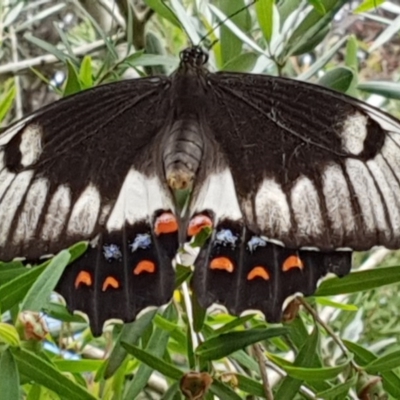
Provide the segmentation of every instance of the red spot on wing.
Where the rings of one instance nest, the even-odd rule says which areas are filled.
[[[212,260],[210,264],[210,269],[219,270],[224,270],[230,273],[232,273],[234,269],[234,266],[232,262],[226,257],[217,257]]]
[[[212,221],[208,216],[204,215],[198,215],[196,216],[190,220],[189,225],[187,231],[187,235],[191,237],[196,235],[201,232],[202,228],[208,227],[212,228],[213,223],[212,222]]]
[[[284,262],[282,266],[282,270],[285,272],[289,271],[290,269],[297,268],[301,270],[304,268],[304,265],[302,261],[298,256],[292,255],[293,256],[289,256]]]
[[[252,280],[257,278],[261,278],[267,281],[268,280],[270,279],[270,276],[268,272],[264,267],[260,266],[256,266],[249,272],[247,276],[247,280]]]
[[[154,229],[155,233],[157,236],[162,234],[173,233],[178,231],[178,223],[176,218],[173,214],[169,212],[166,212],[162,214],[157,218],[156,219]]]
[[[82,285],[91,286],[93,282],[92,281],[92,277],[90,273],[86,271],[82,270],[83,271],[80,271],[75,280],[75,284],[74,285],[76,290],[80,286]]]
[[[103,284],[102,289],[103,292],[107,290],[110,287],[114,289],[118,289],[120,285],[119,286],[119,281],[115,278],[111,276],[108,276],[105,280]]]
[[[155,271],[155,266],[154,262],[147,260],[142,260],[144,261],[140,261],[134,269],[133,272],[134,275],[140,275],[140,274],[145,272],[150,273],[154,273]]]

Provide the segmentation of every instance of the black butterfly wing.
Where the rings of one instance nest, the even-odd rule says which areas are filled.
[[[220,73],[208,75],[209,84],[213,89],[213,98],[208,117],[209,126],[224,163],[198,190],[192,205],[192,215],[203,214],[211,216],[216,232],[201,253],[196,265],[194,284],[201,303],[206,306],[216,301],[226,305],[230,311],[237,314],[248,308],[260,309],[272,321],[280,320],[283,300],[297,292],[312,294],[319,278],[330,271],[342,276],[349,271],[351,264],[351,250],[366,250],[377,244],[398,249],[400,241],[400,122],[372,107],[346,96],[321,87],[287,79],[253,75]],[[214,203],[204,201],[206,188],[214,183]]]
[[[70,310],[78,308],[88,314],[94,334],[101,333],[103,322],[111,317],[130,321],[145,306],[163,304],[169,300],[173,292],[174,275],[171,263],[177,248],[177,225],[174,215],[174,207],[169,191],[159,177],[157,159],[159,138],[168,115],[168,78],[147,78],[106,85],[69,97],[35,113],[7,130],[0,137],[0,259],[6,261],[18,256],[34,261],[44,254],[54,254],[80,240],[90,240],[89,248],[83,257],[68,267],[59,284],[58,290],[66,299]]]

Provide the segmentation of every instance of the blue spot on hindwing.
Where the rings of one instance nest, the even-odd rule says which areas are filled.
[[[114,244],[106,245],[108,244],[104,245],[103,246],[103,254],[107,261],[111,261],[116,260],[120,261],[122,258],[122,253],[118,245]]]
[[[214,244],[225,246],[230,245],[233,249],[236,245],[236,241],[237,243],[238,237],[234,235],[230,229],[222,229],[216,233],[214,241]]]
[[[267,245],[267,241],[258,236],[253,236],[248,242],[247,244],[248,250],[252,253],[259,247],[264,247]]]
[[[137,235],[133,242],[129,244],[129,247],[132,253],[134,252],[138,249],[146,249],[150,248],[151,244],[151,239],[150,235],[146,233],[147,234],[137,234]]]

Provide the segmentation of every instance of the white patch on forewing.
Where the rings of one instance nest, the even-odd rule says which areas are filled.
[[[17,229],[15,230],[13,239],[14,243],[27,242],[34,236],[40,216],[41,216],[48,192],[48,181],[44,178],[39,178],[38,180],[34,180],[30,187],[29,191],[27,195],[20,215],[18,221]]]
[[[314,185],[310,179],[303,176],[298,178],[291,191],[291,203],[298,229],[298,234],[303,237],[306,237],[311,239],[322,234],[324,227],[320,206],[318,193]]]
[[[354,217],[354,213],[351,202],[350,192],[341,167],[336,164],[333,164],[326,167],[322,173],[323,193],[328,214],[334,234],[339,235],[343,238],[346,233],[349,234],[356,230],[356,223]]]
[[[161,209],[173,209],[173,205],[171,200],[157,176],[148,177],[132,168],[126,176],[117,199],[106,225],[108,231],[121,229],[126,222],[132,224],[138,221],[143,220],[151,221],[154,211]]]
[[[272,179],[264,179],[258,190],[255,200],[255,207],[257,222],[262,231],[273,237],[283,235],[288,233],[291,227],[291,219],[290,210],[287,198],[280,185]]]
[[[30,183],[34,173],[33,171],[25,171],[18,174],[11,184],[9,188],[2,199],[0,203],[0,247],[5,245],[7,240],[12,221],[17,210]]]
[[[400,237],[400,186],[387,164],[381,155],[377,155],[374,159],[367,162],[367,164],[376,181],[379,186],[384,199],[389,216],[390,223],[392,227],[395,236]],[[399,155],[400,157],[400,150]]]
[[[70,210],[71,204],[71,192],[69,187],[64,185],[60,185],[55,192],[46,211],[46,215],[44,225],[42,230],[41,237],[45,240],[56,240],[62,232],[64,227],[67,222],[66,220]]]
[[[99,191],[97,189],[93,184],[89,184],[74,204],[73,207],[68,224],[67,231],[68,234],[90,235],[93,231],[97,222],[100,209],[101,200]]]
[[[364,146],[364,141],[368,133],[367,128],[368,117],[364,115],[357,111],[356,113],[347,117],[344,123],[341,134],[340,132],[343,147],[346,151],[352,154],[356,155],[360,154],[363,150]]]
[[[33,124],[26,127],[22,133],[20,147],[19,147],[21,154],[21,164],[26,167],[31,165],[35,163],[39,158],[42,152],[42,135],[43,133],[41,127]]]
[[[20,130],[23,126],[27,124],[29,120],[31,120],[35,115],[36,114],[31,114],[31,115],[15,124],[15,125],[11,127],[5,131],[0,135],[0,146],[7,144]]]
[[[199,191],[191,208],[192,214],[203,211],[208,209],[214,211],[216,221],[224,218],[228,218],[232,220],[238,220],[242,218],[242,213],[240,209],[238,201],[232,176],[229,169],[225,169],[221,172],[215,173],[211,173],[204,182]]]
[[[386,223],[385,214],[381,198],[370,173],[365,164],[361,161],[350,158],[346,160],[346,169],[358,200],[366,229],[371,233],[377,230],[382,231],[387,231],[388,228]]]

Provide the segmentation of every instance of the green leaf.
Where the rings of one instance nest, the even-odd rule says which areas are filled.
[[[396,82],[372,81],[368,81],[370,82],[359,83],[357,86],[358,89],[366,92],[371,93],[377,94],[391,99],[400,100],[400,83]]]
[[[351,360],[352,359],[348,359],[344,364],[337,366],[333,367],[315,368],[306,368],[290,366],[285,364],[280,365],[291,377],[309,382],[327,380],[334,379],[347,368]],[[275,362],[276,360],[275,356],[272,358]]]
[[[126,343],[122,343],[122,346],[132,355],[142,362],[147,365],[151,368],[159,372],[165,376],[175,380],[180,380],[184,373],[173,365],[166,362],[160,358],[153,355],[146,351],[142,350],[135,346],[130,345]]]
[[[251,394],[255,396],[265,397],[265,394],[263,386],[258,382],[246,376],[239,374],[235,374],[236,380],[237,378],[238,383],[237,387],[241,390],[247,393]]]
[[[219,328],[214,331],[215,335],[220,335],[231,331],[237,327],[244,325],[247,321],[251,320],[254,316],[255,315],[249,314],[248,314],[241,317],[234,318],[234,319],[226,324]]]
[[[130,345],[136,345],[146,329],[148,328],[157,312],[157,310],[150,310],[134,321],[130,323],[124,324],[120,334],[112,351],[109,357],[106,361],[103,375],[105,380],[106,379],[110,378],[116,371],[123,362],[127,356],[127,351],[122,345],[122,341]]]
[[[82,316],[78,314],[72,314],[68,311],[67,307],[62,304],[50,302],[43,307],[43,311],[49,316],[64,322],[71,323],[80,323],[87,324],[87,320]]]
[[[78,400],[93,400],[97,399],[81,386],[75,383],[57,370],[54,366],[44,360],[33,353],[23,349],[17,348],[19,349],[12,349],[12,353],[16,361],[20,373],[38,384],[42,385],[58,394],[61,397],[65,399]]]
[[[354,388],[356,384],[358,379],[358,375],[356,374],[353,376],[345,382],[329,389],[318,393],[316,397],[321,399],[328,400],[345,399],[350,389]]]
[[[307,0],[309,4],[311,4],[314,8],[320,15],[324,15],[326,12],[324,5],[321,1],[322,0]]]
[[[13,83],[11,80],[1,85],[4,85],[5,93],[3,93],[0,99],[0,122],[2,121],[10,110],[12,106],[16,93],[15,87]],[[10,86],[9,82],[12,82]]]
[[[9,400],[20,400],[19,387],[20,385],[19,376],[16,363],[12,353],[11,353],[10,349],[7,349],[0,354],[0,388],[1,398]]]
[[[242,400],[242,396],[241,398],[235,391],[225,384],[217,380],[214,380],[210,388],[210,392],[211,392],[218,397],[217,398],[221,399],[238,400]]]
[[[29,272],[20,275],[16,278],[10,281],[5,284],[0,286],[0,299],[1,309],[3,312],[8,310],[21,301],[25,296],[27,292],[41,273],[44,271],[49,262],[43,263],[43,265],[26,270]]]
[[[153,369],[146,365],[142,364],[139,368],[137,372],[125,391],[124,400],[130,400],[135,398],[142,390],[146,385],[152,373]],[[165,352],[169,338],[170,333],[157,327],[154,330],[146,347],[146,351],[152,355],[160,358]],[[163,313],[163,317],[175,321],[177,317],[175,308],[171,303]]]
[[[359,13],[363,13],[367,12],[371,10],[375,10],[377,8],[386,1],[384,0],[365,0],[352,12],[356,14]]]
[[[80,82],[78,73],[75,67],[68,58],[66,61],[68,71],[67,78],[64,89],[63,96],[66,97],[73,94],[80,92],[82,89],[81,83]]]
[[[315,356],[319,340],[319,332],[316,326],[313,331],[307,338],[300,350],[293,364],[295,366],[310,367],[314,365],[313,361]],[[279,398],[287,400],[293,399],[298,392],[303,382],[301,379],[297,379],[291,376],[286,376],[282,381],[276,394],[276,398],[280,399]]]
[[[357,97],[358,71],[358,42],[355,36],[351,35],[348,39],[346,46],[345,61],[345,65],[350,68],[353,72],[353,78],[350,86],[347,90],[347,94],[352,96]]]
[[[65,63],[67,62],[68,56],[62,51],[53,45],[43,40],[33,36],[30,34],[25,34],[24,38],[40,48],[41,48],[47,53],[49,53],[55,56],[56,58]],[[73,60],[76,61],[78,60]]]
[[[272,38],[273,28],[273,14],[274,0],[258,0],[255,5],[255,9],[258,21],[262,32],[264,37],[269,44]]]
[[[362,366],[364,366],[370,363],[378,358],[376,355],[363,347],[355,343],[345,340],[342,341],[348,349],[355,355],[355,361]],[[381,373],[383,380],[383,385],[386,390],[395,398],[400,398],[400,378],[396,374],[391,371],[386,371]]]
[[[10,263],[0,263],[0,281],[1,285],[2,285],[13,279],[17,278],[19,276],[27,272],[27,268],[23,266],[20,262],[14,262]]]
[[[153,10],[160,16],[164,18],[170,22],[174,25],[180,28],[181,28],[181,24],[172,11],[166,4],[164,1],[160,0],[144,0],[144,3]]]
[[[61,276],[70,260],[71,256],[68,250],[63,250],[53,258],[51,260],[48,266],[30,288],[23,301],[21,307],[21,311],[27,310],[32,311],[40,311],[43,305],[47,303],[51,293],[57,284]]]
[[[216,3],[220,11],[228,17],[233,24],[244,32],[247,32],[251,26],[251,22],[248,9],[245,9],[245,0],[237,0],[233,1],[229,0],[218,0]],[[237,57],[242,53],[243,41],[238,38],[228,27],[222,25],[220,33],[220,43],[222,62],[224,64]],[[237,13],[241,8],[241,12]]]
[[[96,371],[100,368],[104,361],[100,360],[95,360],[83,359],[81,360],[54,360],[53,362],[59,371],[74,373],[80,373]]]
[[[87,249],[88,245],[88,242],[84,241],[80,241],[82,242],[79,242],[70,247],[69,247],[68,251],[69,251],[71,256],[70,260],[70,264],[71,263],[84,254]]]
[[[371,374],[377,373],[381,373],[387,371],[400,367],[400,350],[398,350],[387,354],[383,356],[376,359],[365,366],[366,371]]]
[[[334,278],[328,279],[322,282],[314,296],[329,296],[333,295],[360,292],[369,290],[386,285],[395,283],[400,281],[400,266],[393,267],[379,268],[363,271],[356,271],[342,278]]]
[[[259,56],[252,52],[243,53],[227,62],[221,69],[225,71],[238,72],[247,72],[252,70],[257,61]]]
[[[20,344],[20,339],[17,331],[16,328],[12,325],[6,323],[0,322],[0,343],[4,343],[10,346],[19,346]]]
[[[349,311],[354,312],[358,310],[358,307],[352,304],[339,303],[328,299],[329,298],[322,297],[318,297],[315,299],[316,303],[321,304],[319,305],[331,307],[345,311]]]
[[[82,61],[79,72],[79,81],[81,82],[83,90],[84,89],[91,88],[93,85],[92,63],[92,60],[90,56],[85,56]]]
[[[354,75],[352,70],[348,68],[344,67],[338,67],[329,71],[319,80],[319,84],[322,86],[328,87],[341,92],[345,93],[350,87],[352,83]]]
[[[329,24],[343,5],[347,3],[347,0],[327,0],[322,3],[326,11],[322,16],[315,8],[314,8],[294,31],[287,42],[284,52],[286,58],[289,56],[294,54],[298,55],[309,51],[315,48],[317,44],[321,42],[328,33],[330,28]]]
[[[252,329],[244,331],[224,334],[212,338],[199,345],[195,352],[199,356],[206,360],[213,360],[222,358],[229,355],[234,352],[250,345],[269,338],[286,334],[288,332],[287,328],[277,327],[261,329]]]

